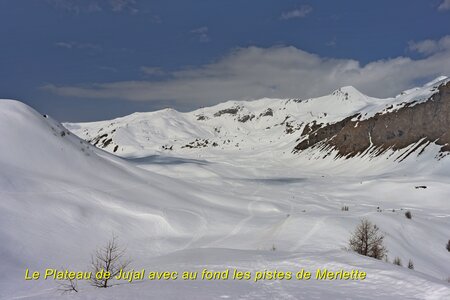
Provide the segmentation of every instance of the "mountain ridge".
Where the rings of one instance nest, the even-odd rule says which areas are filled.
[[[392,98],[380,99],[367,96],[351,86],[342,87],[325,96],[307,99],[274,99],[266,98],[250,101],[230,101],[184,113],[171,109],[142,113],[136,113],[112,120],[86,123],[65,123],[64,126],[93,145],[120,156],[144,156],[149,154],[170,153],[192,154],[196,151],[205,156],[207,151],[246,151],[250,153],[254,150],[274,152],[283,157],[293,157],[306,154],[306,149],[312,148],[324,155],[333,155],[337,158],[345,157],[349,158],[363,153],[375,156],[391,151],[397,152],[392,159],[396,161],[402,161],[401,156],[405,156],[402,151],[425,138],[427,145],[436,142],[441,148],[443,155],[436,154],[436,159],[441,159],[447,151],[448,145],[447,138],[433,132],[414,133],[410,130],[381,130],[382,126],[393,127],[406,123],[415,126],[414,120],[396,120],[403,110],[419,111],[425,105],[425,110],[436,110],[436,106],[423,104],[434,102],[433,98],[450,82],[449,78],[441,76],[421,87],[407,90]],[[440,126],[444,129],[450,127],[450,118],[446,109],[442,114]],[[375,144],[371,144],[370,128],[378,128],[373,137]],[[369,124],[365,130],[361,128],[350,130],[350,125],[355,128]],[[447,95],[445,91],[441,96],[446,104]],[[405,140],[401,143],[396,142],[401,136]],[[413,151],[425,151],[421,146]],[[417,128],[426,125],[424,120]],[[429,118],[430,123],[436,121]]]

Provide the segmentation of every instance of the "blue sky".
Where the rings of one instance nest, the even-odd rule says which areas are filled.
[[[291,97],[300,98],[323,95],[343,85],[353,85],[370,96],[387,97],[441,75],[450,75],[450,0],[385,0],[371,1],[349,0],[332,1],[266,0],[168,0],[164,1],[122,0],[0,0],[0,98],[18,99],[62,121],[84,121],[106,119],[124,115],[137,111],[147,111],[168,107],[184,111],[233,99],[253,99],[263,97]]]

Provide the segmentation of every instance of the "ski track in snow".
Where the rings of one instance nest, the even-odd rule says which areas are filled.
[[[252,206],[260,201],[261,201],[261,197],[257,196],[254,196],[259,192],[260,188],[260,185],[258,184],[256,189],[253,192],[249,198],[256,198],[256,199],[249,202],[247,206],[247,210],[248,216],[244,218],[236,224],[236,226],[225,236],[206,245],[207,247],[215,245],[219,245],[220,243],[225,241],[237,235],[245,226],[250,220],[254,218],[254,212]]]
[[[181,211],[186,213],[191,214],[196,217],[200,220],[201,224],[200,228],[193,235],[190,241],[179,250],[181,250],[186,249],[190,247],[196,242],[202,238],[207,233],[208,229],[208,222],[206,218],[202,215],[193,211],[185,209],[173,209],[171,210],[178,211],[176,210]]]
[[[314,224],[310,230],[308,231],[306,235],[302,236],[298,242],[289,250],[292,251],[296,251],[303,247],[314,234],[316,234],[323,226],[327,217],[322,217],[317,220],[314,221]]]

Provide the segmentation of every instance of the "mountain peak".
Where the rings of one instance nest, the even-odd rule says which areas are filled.
[[[367,98],[367,96],[362,93],[354,87],[352,86],[343,86],[333,91],[331,95],[337,97],[342,100],[349,100],[354,99],[358,100]]]
[[[360,94],[362,93],[353,86],[344,86],[339,89],[340,90],[344,92],[351,93],[356,93]]]
[[[450,78],[446,77],[448,76],[440,76],[438,77],[433,80],[429,82],[424,85],[425,87],[429,87],[434,85],[439,84],[439,85]]]

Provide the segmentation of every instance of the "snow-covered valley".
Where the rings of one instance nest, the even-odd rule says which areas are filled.
[[[0,100],[0,264],[3,272],[0,281],[0,299],[54,299],[62,297],[54,280],[24,280],[25,269],[42,271],[47,268],[89,270],[91,254],[114,234],[127,249],[133,268],[160,271],[189,271],[237,269],[247,271],[281,270],[295,273],[303,268],[313,272],[319,268],[367,271],[367,278],[361,281],[343,280],[246,280],[144,281],[117,285],[107,289],[94,288],[87,282],[79,281],[79,292],[64,295],[76,299],[365,299],[450,299],[450,252],[445,248],[450,236],[450,158],[440,154],[441,144],[415,142],[404,149],[374,152],[374,148],[350,158],[336,158],[328,148],[309,148],[298,154],[292,151],[304,136],[306,126],[315,122],[322,127],[358,113],[361,121],[376,114],[419,104],[433,95],[438,85],[447,84],[448,79],[441,78],[425,86],[389,99],[372,99],[347,86],[328,96],[300,101],[264,99],[252,102],[229,102],[185,114],[172,110],[136,114],[110,121],[62,125],[17,101]],[[362,218],[367,218],[384,232],[389,262],[361,256],[347,249],[349,237]],[[397,256],[403,261],[403,267],[391,264]],[[414,271],[405,267],[409,260],[414,262]],[[405,218],[406,210],[411,212],[412,219]],[[406,157],[399,163],[398,158],[406,153]]]

